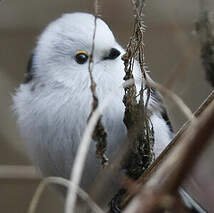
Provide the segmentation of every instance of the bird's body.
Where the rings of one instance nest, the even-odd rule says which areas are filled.
[[[14,97],[14,106],[18,119],[18,123],[23,137],[27,140],[31,158],[45,175],[69,178],[75,155],[87,124],[87,120],[91,111],[92,97],[90,89],[90,82],[87,56],[91,53],[93,40],[94,26],[94,16],[89,14],[81,13],[73,13],[64,15],[49,25],[41,35],[35,48],[26,79],[27,81],[18,88]],[[96,91],[100,104],[109,93],[111,97],[108,107],[104,110],[102,118],[103,125],[106,129],[107,133],[107,154],[109,157],[126,137],[126,128],[123,122],[125,107],[123,103],[124,90],[120,88],[123,82],[124,72],[124,66],[120,56],[125,52],[116,41],[111,31],[108,27],[101,19],[97,19],[97,24],[96,33],[94,41],[93,66],[92,74],[97,85]],[[154,150],[157,157],[166,145],[170,142],[172,135],[170,128],[166,121],[167,115],[159,96],[157,92],[153,91],[149,103],[149,108],[154,129],[155,143]],[[93,182],[98,172],[102,167],[95,154],[96,150],[95,143],[91,142],[90,149],[87,158],[81,184],[84,189],[89,189]],[[134,75],[135,79],[141,78],[141,73],[136,61],[134,69]]]
[[[14,97],[15,108],[18,115],[18,122],[23,136],[27,139],[34,161],[45,174],[65,177],[69,178],[70,173],[75,155],[87,124],[87,120],[91,111],[92,97],[90,89],[90,81],[88,69],[88,63],[80,64],[73,60],[76,52],[83,50],[89,54],[92,48],[94,25],[94,16],[88,14],[78,13],[65,15],[50,25],[41,36],[32,58],[30,69],[28,75],[30,77],[26,83],[21,85]],[[112,95],[110,101],[103,114],[102,120],[103,124],[107,131],[107,156],[114,152],[118,146],[126,138],[126,128],[123,122],[125,107],[123,103],[124,90],[120,88],[123,82],[124,72],[124,67],[123,62],[120,57],[113,59],[102,59],[108,56],[111,49],[115,48],[123,54],[124,50],[120,46],[115,40],[108,26],[101,20],[97,18],[97,25],[95,42],[93,76],[97,86],[96,91],[100,104],[108,94]],[[149,107],[154,113],[151,118],[154,126],[155,136],[155,151],[157,155],[168,144],[171,138],[170,131],[166,123],[157,109],[160,103],[156,102],[156,97],[152,95]],[[85,174],[83,176],[83,183],[86,187],[93,181],[101,165],[95,154],[96,148],[95,143],[91,143],[91,145],[86,164]],[[137,64],[134,70],[135,78],[139,79],[142,75]],[[87,26],[82,22],[87,19]]]

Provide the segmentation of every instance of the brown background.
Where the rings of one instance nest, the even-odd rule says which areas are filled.
[[[32,0],[5,0],[0,5],[0,165],[31,165],[25,152],[24,143],[21,139],[16,128],[15,119],[11,112],[11,96],[16,88],[22,81],[28,59],[37,37],[43,28],[51,21],[58,17],[63,13],[78,11],[82,11],[93,12],[93,0]],[[211,88],[205,80],[205,75],[200,60],[199,54],[200,50],[198,39],[194,32],[194,25],[199,13],[199,8],[198,1],[194,0],[179,0],[175,1],[167,0],[148,1],[145,10],[145,24],[147,28],[145,39],[146,61],[151,72],[153,79],[164,84],[174,78],[173,90],[184,99],[185,103],[194,111],[211,91]],[[21,213],[26,212],[29,203],[38,181],[25,181],[5,180],[0,178],[0,211],[6,213]],[[125,46],[132,31],[132,10],[130,1],[120,0],[102,0],[102,11],[103,19],[107,22],[114,33],[118,41]],[[206,165],[200,166],[200,174],[201,186],[199,183],[199,190],[214,198],[214,189],[209,186],[211,182],[207,183],[203,176],[209,177],[209,181],[213,180],[212,153],[214,149],[210,149],[210,154],[206,153],[203,158]],[[48,212],[60,212],[63,208],[63,203],[59,198],[57,193],[51,191],[44,194],[41,204],[39,213]],[[169,107],[170,113],[175,129],[179,128],[186,119],[173,103],[169,103]],[[207,5],[214,12],[214,4],[213,0],[207,0]],[[210,212],[214,212],[213,207],[208,201]],[[205,199],[204,203],[208,203]]]

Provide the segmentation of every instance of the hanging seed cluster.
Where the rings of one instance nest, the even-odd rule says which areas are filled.
[[[135,84],[132,84],[124,89],[125,93],[123,100],[125,107],[124,122],[127,128],[129,143],[130,148],[126,158],[123,163],[123,166],[127,172],[128,175],[133,178],[138,178],[148,167],[152,162],[154,158],[153,150],[154,140],[154,133],[152,124],[149,118],[149,112],[147,108],[150,95],[150,88],[142,84],[140,92],[137,91]],[[144,46],[143,39],[145,28],[142,20],[143,15],[142,11],[144,6],[144,1],[132,1],[134,9],[135,16],[135,20],[133,33],[127,46],[126,54],[122,57],[125,67],[125,75],[124,80],[133,79],[133,68],[136,59],[138,61],[140,66],[143,78],[146,79],[146,70],[144,60]],[[147,94],[147,100],[143,100],[144,92],[148,93]]]

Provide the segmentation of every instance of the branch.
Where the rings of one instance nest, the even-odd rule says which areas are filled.
[[[159,197],[166,195],[171,195],[175,193],[182,182],[200,155],[206,147],[210,141],[209,139],[213,134],[212,130],[214,125],[214,101],[213,103],[214,94],[212,93],[205,102],[196,113],[197,117],[205,109],[203,113],[199,117],[198,121],[187,128],[185,127],[186,131],[184,131],[184,127],[178,134],[173,141],[173,151],[172,149],[172,145],[161,155],[153,165],[152,169],[151,169],[138,180],[139,187],[144,183],[144,187],[140,190],[140,194],[131,201],[128,210],[132,204],[133,206],[132,212],[137,212],[139,209],[143,212],[155,212],[151,209],[144,209],[147,207],[142,205],[148,202],[148,199],[151,199],[151,195],[160,195]],[[128,199],[127,200],[127,196],[123,204],[127,204]],[[145,196],[149,191],[150,196]],[[154,201],[158,201],[155,198]]]
[[[123,207],[127,205],[128,203],[140,190],[139,186],[141,186],[147,182],[151,177],[159,168],[162,163],[172,151],[180,142],[181,144],[181,140],[186,132],[190,124],[190,121],[189,121],[185,123],[175,136],[173,140],[171,142],[160,155],[153,163],[144,173],[136,182],[137,188],[136,186],[136,190],[132,191],[132,193],[127,193],[123,198],[121,203]],[[214,90],[201,105],[195,113],[194,112],[195,117],[199,117],[206,109],[210,103],[214,100]]]
[[[95,0],[94,6],[95,8],[94,27],[92,42],[92,46],[91,53],[89,56],[89,63],[88,68],[91,86],[90,87],[92,95],[92,100],[93,98],[92,105],[92,109],[88,119],[91,117],[97,107],[99,103],[99,100],[96,91],[96,84],[93,77],[92,73],[94,64],[93,57],[94,57],[95,43],[95,39],[97,28],[97,19],[99,11],[99,1],[97,0]],[[93,138],[96,143],[96,155],[101,161],[101,163],[103,167],[107,165],[108,161],[108,159],[105,154],[107,146],[107,133],[105,129],[101,120],[102,116],[101,114],[100,117],[97,123],[96,127],[93,133]]]
[[[204,112],[199,118],[197,123],[191,125],[187,130],[180,142],[165,159],[162,164],[157,170],[155,174],[153,174],[151,178],[146,185],[154,186],[163,190],[167,189],[167,192],[171,193],[175,192],[186,176],[195,162],[206,147],[210,141],[211,136],[213,135],[214,117],[214,102],[212,102],[207,108]]]
[[[138,181],[141,182],[143,181],[144,182],[148,180],[152,173],[154,173],[158,168],[161,163],[167,155],[171,152],[175,145],[176,146],[180,143],[182,138],[186,132],[190,124],[190,121],[187,121],[177,133],[173,139],[170,143],[160,155],[156,160],[149,168],[144,174]],[[200,116],[208,106],[214,99],[214,91],[213,91],[201,105],[194,114],[196,118]]]
[[[107,96],[101,104],[97,107],[89,120],[88,124],[85,131],[83,135],[83,137],[79,145],[75,158],[72,171],[71,172],[71,176],[70,181],[71,179],[71,184],[68,190],[68,192],[66,200],[66,205],[65,212],[68,213],[73,211],[75,205],[76,199],[76,195],[78,187],[80,183],[81,178],[83,171],[84,165],[91,140],[93,132],[96,127],[96,125],[105,107],[107,106],[109,99],[110,96]]]
[[[191,110],[190,109],[178,95],[171,90],[160,84],[151,80],[147,79],[145,82],[148,86],[156,89],[161,92],[161,94],[174,103],[178,106],[181,112],[185,115],[187,119],[193,122],[194,122],[195,118]]]

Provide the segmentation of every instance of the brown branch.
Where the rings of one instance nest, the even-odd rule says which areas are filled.
[[[180,142],[181,144],[181,139],[182,139],[190,124],[190,123],[188,120],[178,132],[175,136],[173,140],[171,142],[161,154],[136,182],[137,186],[135,187],[136,189],[131,192],[127,193],[123,198],[121,203],[123,207],[127,205],[127,204],[133,197],[135,195],[140,191],[140,187],[138,186],[141,186],[147,182],[151,177],[158,169],[162,163],[167,157],[174,147],[176,147]],[[195,113],[194,112],[195,117],[197,117],[201,115],[202,113],[214,99],[214,92],[212,92],[208,97],[201,105]]]
[[[152,176],[150,180],[146,184],[153,185],[162,190],[166,189],[168,193],[173,193],[179,186],[187,175],[191,168],[210,141],[209,140],[213,134],[214,118],[214,102],[212,102],[198,119],[197,123],[193,124],[188,128],[180,142],[172,151],[163,162],[157,171]]]
[[[190,124],[190,123],[188,120],[183,126],[177,133],[172,141],[160,155],[144,173],[134,184],[130,184],[130,182],[126,183],[128,184],[124,184],[124,186],[128,185],[132,185],[131,190],[128,190],[128,191],[123,197],[121,201],[121,207],[124,208],[135,195],[139,192],[140,192],[141,186],[147,182],[158,169],[162,163],[167,157],[174,147],[176,147],[180,142],[181,144],[181,139],[182,139]],[[214,93],[213,91],[201,105],[194,114],[196,118],[197,117],[200,116],[212,101],[213,101],[214,97]],[[110,213],[110,211],[107,212]]]
[[[154,192],[154,191],[150,189],[146,190],[144,188],[143,192],[139,193],[138,200],[135,200],[135,202],[128,206],[124,213],[158,213],[164,212],[183,213],[190,213],[190,210],[187,208],[179,197],[180,196],[173,196],[166,194]]]
[[[94,0],[94,6],[95,16],[97,17],[101,17],[102,11],[102,7],[101,0]]]
[[[143,181],[144,182],[148,180],[152,173],[154,173],[157,169],[160,164],[164,159],[171,151],[173,148],[174,147],[181,142],[181,139],[185,133],[190,124],[190,121],[187,121],[177,133],[173,139],[170,143],[160,155],[156,160],[149,168],[144,174],[138,181],[141,182]],[[214,90],[201,105],[194,114],[196,118],[197,117],[201,115],[201,114],[208,106],[213,100],[214,98]]]
[[[148,201],[152,196],[144,196],[148,191],[152,194],[159,195],[160,197],[164,195],[171,195],[175,193],[182,182],[200,155],[206,147],[210,141],[211,136],[213,135],[214,117],[214,102],[210,100],[213,99],[213,93],[208,99],[204,106],[201,107],[207,106],[203,113],[199,117],[197,122],[189,126],[183,134],[183,137],[179,136],[181,142],[176,142],[176,147],[175,145],[169,154],[165,154],[163,158],[161,163],[159,160],[160,165],[154,171],[154,167],[148,178],[147,175],[147,181],[143,180],[144,186],[140,192],[141,196],[137,196],[129,205],[135,204],[135,207],[133,207],[132,212],[138,212],[139,208],[143,212],[155,212],[151,209],[146,209],[146,206],[142,204]],[[208,102],[211,102],[208,107],[207,104]],[[156,200],[154,198],[154,203]],[[144,195],[142,198],[142,194]],[[138,201],[135,200],[138,199]]]

